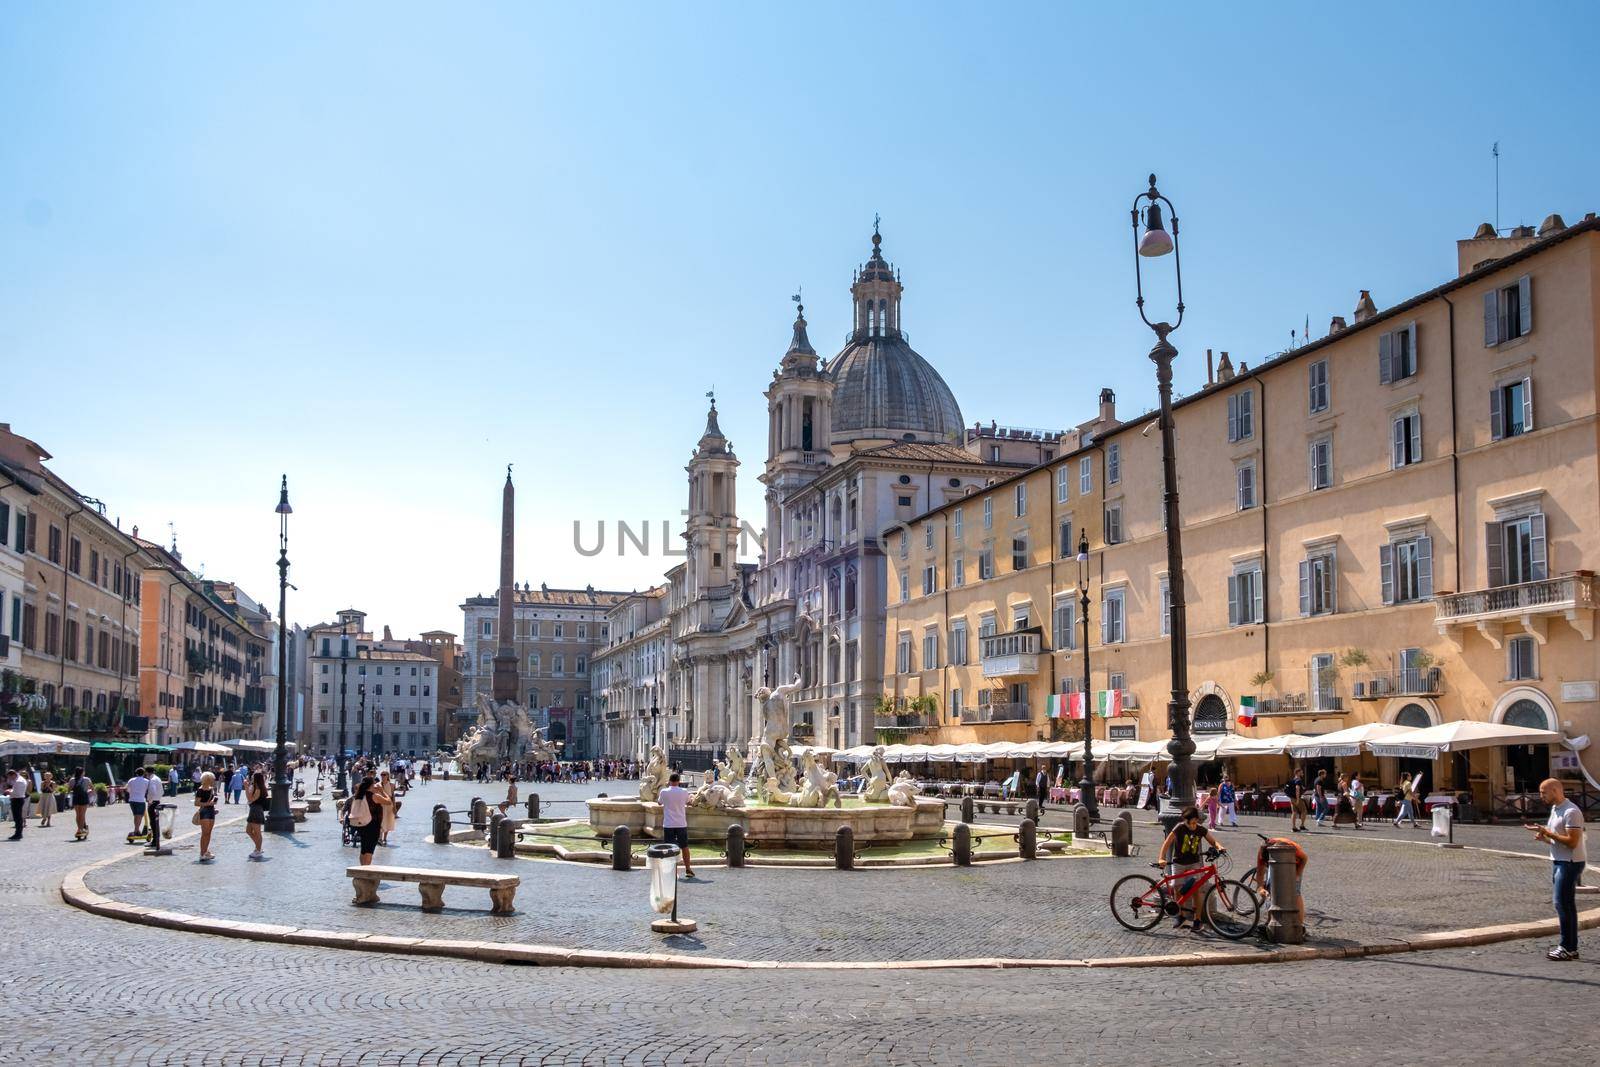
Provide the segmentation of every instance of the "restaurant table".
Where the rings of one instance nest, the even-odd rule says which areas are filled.
[[[1280,792],[1272,794],[1270,801],[1273,810],[1281,812],[1291,810],[1292,806],[1292,801],[1288,794]]]
[[[1457,803],[1457,799],[1454,793],[1435,793],[1427,795],[1424,802],[1425,810],[1431,811],[1436,807],[1446,806],[1454,809]]]
[[[1049,789],[1049,800],[1054,803],[1063,803],[1068,801],[1068,791],[1065,787],[1054,786]],[[1072,793],[1076,793],[1075,789]]]

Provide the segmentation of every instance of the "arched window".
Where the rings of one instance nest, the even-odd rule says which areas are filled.
[[[1506,711],[1502,720],[1504,724],[1514,726],[1540,730],[1550,730],[1549,721],[1544,709],[1535,701],[1528,699],[1520,699],[1513,703]]]
[[[880,298],[878,302],[878,314],[880,330],[881,334],[887,335],[889,322],[886,299]]]
[[[1423,707],[1414,703],[1403,706],[1395,717],[1395,725],[1418,728],[1426,728],[1432,725],[1431,718]]]
[[[539,690],[536,688],[530,688],[528,692],[528,703],[530,707],[537,707],[539,704]]]
[[[62,706],[69,709],[76,707],[76,697],[77,695],[75,687],[67,686],[63,690]]]

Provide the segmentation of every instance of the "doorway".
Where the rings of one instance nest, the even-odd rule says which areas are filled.
[[[1510,745],[1505,749],[1506,769],[1504,786],[1509,792],[1532,793],[1537,791],[1539,783],[1550,776],[1550,762],[1549,745]],[[1543,730],[1550,730],[1548,718],[1543,708],[1532,699],[1516,700],[1506,711],[1501,722],[1508,725]]]

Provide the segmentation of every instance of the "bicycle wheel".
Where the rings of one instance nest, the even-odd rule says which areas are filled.
[[[1206,898],[1206,917],[1217,933],[1227,939],[1240,940],[1255,930],[1259,921],[1260,901],[1255,892],[1239,881],[1227,880],[1218,880]]]
[[[1162,918],[1165,913],[1166,894],[1152,878],[1137,874],[1131,874],[1121,878],[1112,888],[1110,900],[1112,913],[1118,922],[1127,929],[1135,931],[1146,931],[1154,927]]]

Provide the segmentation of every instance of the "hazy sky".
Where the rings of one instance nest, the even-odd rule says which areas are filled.
[[[967,419],[1060,428],[1090,416],[1099,387],[1114,387],[1124,416],[1154,403],[1149,338],[1134,309],[1128,206],[1153,168],[1181,213],[1188,318],[1179,334],[1181,391],[1200,382],[1207,346],[1252,362],[1285,347],[1308,315],[1317,335],[1367,287],[1382,308],[1451,277],[1455,241],[1495,214],[1491,142],[1502,145],[1501,225],[1597,210],[1595,5],[1329,5],[891,4],[382,4],[6,4],[0,22],[0,418],[55,453],[54,469],[148,537],[175,525],[186,563],[273,598],[278,475],[291,478],[292,617],[310,623],[352,603],[401,633],[461,626],[460,599],[496,585],[499,490],[507,461],[517,464],[519,581],[632,589],[659,580],[660,521],[677,519],[710,387],[741,461],[740,510],[759,523],[765,386],[788,341],[794,288],[803,284],[815,347],[836,352],[849,323],[848,283],[881,211],[885,253],[905,274],[904,327],[954,389]],[[616,555],[616,521],[652,522],[652,558]],[[606,521],[606,553],[588,559],[572,549],[575,519],[590,546]]]

